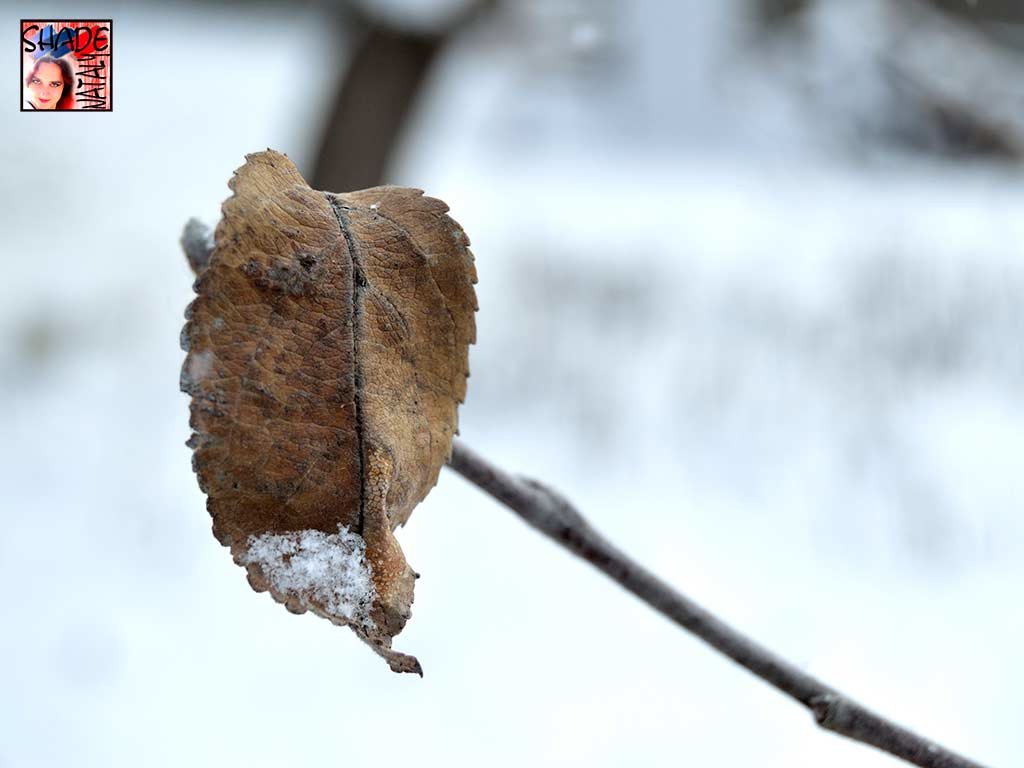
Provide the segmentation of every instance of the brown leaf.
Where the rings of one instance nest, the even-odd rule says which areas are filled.
[[[187,351],[180,385],[191,397],[193,464],[213,519],[214,534],[246,569],[254,590],[267,590],[293,612],[310,611],[351,628],[397,670],[421,672],[417,659],[391,650],[391,640],[409,619],[415,577],[393,533],[436,483],[441,467],[448,459],[468,376],[468,344],[475,342],[476,275],[468,239],[442,202],[413,189],[385,186],[344,194],[314,192],[286,156],[270,150],[250,155],[228,184],[235,194],[225,202],[208,262],[189,254],[198,275],[181,342]]]

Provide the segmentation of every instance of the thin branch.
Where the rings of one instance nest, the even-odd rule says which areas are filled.
[[[461,443],[455,440],[449,466],[465,478],[510,508],[528,523],[601,571],[652,607],[717,650],[810,710],[819,726],[843,736],[875,747],[910,763],[927,768],[981,768],[980,764],[959,755],[896,724],[869,710],[747,637],[683,595],[615,547],[596,531],[564,497],[536,480],[513,476],[494,466]]]

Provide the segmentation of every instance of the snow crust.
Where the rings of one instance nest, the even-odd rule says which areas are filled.
[[[371,570],[365,555],[365,543],[361,536],[339,525],[338,534],[328,534],[318,530],[306,530],[281,534],[266,534],[250,537],[243,564],[258,566],[274,590],[283,595],[297,597],[305,608],[314,608],[354,624],[371,627],[370,609],[376,595],[371,576]]]

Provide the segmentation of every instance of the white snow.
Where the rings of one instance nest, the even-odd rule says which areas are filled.
[[[243,563],[258,565],[274,590],[283,595],[298,597],[304,607],[321,609],[333,617],[341,617],[352,623],[370,627],[372,623],[369,613],[375,594],[370,567],[365,556],[365,543],[361,536],[340,525],[338,534],[327,534],[318,530],[306,530],[284,534],[264,534],[258,537],[250,537],[248,550]]]

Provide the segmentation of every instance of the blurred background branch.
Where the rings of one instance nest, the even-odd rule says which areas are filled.
[[[848,21],[835,32],[839,35],[857,36],[855,20],[875,16],[873,27],[879,36],[872,44],[879,77],[892,96],[887,110],[865,110],[850,116],[870,130],[878,130],[892,141],[920,150],[965,157],[993,157],[1018,162],[1024,158],[1024,81],[1019,77],[1024,39],[1020,31],[1024,16],[1024,5],[1013,2],[969,2],[965,0],[901,0],[879,4],[857,0],[847,4],[847,15],[832,13],[842,4],[828,0],[759,0],[759,22],[767,34],[792,42],[823,28],[815,21],[835,14]],[[828,103],[831,95],[822,91],[845,88],[840,79],[822,78],[814,96]]]

